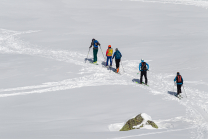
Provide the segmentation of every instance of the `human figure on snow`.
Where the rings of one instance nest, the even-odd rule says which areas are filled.
[[[107,66],[108,66],[108,62],[110,59],[110,66],[112,66],[112,60],[113,48],[112,50],[111,45],[109,45],[107,50],[106,53],[107,58],[106,65]]]
[[[181,88],[183,84],[183,79],[179,72],[177,72],[177,74],[174,80],[175,83],[176,81],[177,87],[177,96],[180,95],[181,92],[182,94],[181,89]]]
[[[144,59],[141,59],[141,63],[139,65],[139,71],[141,71],[140,78],[140,84],[142,84],[142,79],[144,75],[145,78],[145,84],[147,85],[148,80],[147,79],[147,71],[149,70],[149,66],[145,61],[144,63]]]
[[[100,43],[96,40],[93,38],[90,46],[89,49],[93,46],[93,55],[94,59],[93,63],[97,63],[97,58],[98,48],[98,44],[100,47]]]
[[[116,48],[114,54],[113,53],[113,58],[112,58],[113,60],[115,56],[116,69],[117,74],[119,72],[119,68],[120,62],[122,56],[119,50],[117,49],[119,48]]]

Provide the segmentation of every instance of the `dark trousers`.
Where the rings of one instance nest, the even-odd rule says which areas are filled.
[[[95,63],[97,61],[97,57],[98,49],[93,49],[94,61]]]
[[[116,69],[118,69],[120,64],[120,59],[115,59],[116,67]]]
[[[181,90],[182,85],[177,85],[177,94],[180,95],[178,94],[182,93]]]
[[[142,82],[143,75],[145,78],[145,82],[147,85],[147,71],[141,71],[140,82],[141,84]]]

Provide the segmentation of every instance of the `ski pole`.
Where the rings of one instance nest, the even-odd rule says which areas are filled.
[[[174,86],[176,86],[176,85],[175,81],[173,87],[173,93],[174,91]]]
[[[105,58],[103,52],[101,48],[101,46],[99,46],[102,52],[104,60],[105,62]]]
[[[88,56],[90,51],[90,47],[89,49],[88,53],[87,58],[85,61],[85,64],[87,59],[88,61]]]
[[[184,86],[183,87],[186,97],[187,99],[187,96],[185,91]]]
[[[123,67],[122,62],[122,60],[121,63],[124,73],[125,71]]]
[[[111,72],[113,63],[113,59],[112,61],[112,65],[110,67],[110,74]]]

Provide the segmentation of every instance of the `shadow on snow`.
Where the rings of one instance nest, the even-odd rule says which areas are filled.
[[[85,58],[85,64],[87,60],[88,61],[92,63],[93,62],[94,62],[92,58]]]
[[[138,79],[133,79],[132,82],[136,82],[140,83],[140,80]]]
[[[116,68],[111,67],[107,67],[106,64],[106,62],[104,61],[101,63],[104,68],[105,66],[108,70],[115,71],[116,71]]]
[[[172,91],[168,91],[167,93],[174,96],[178,93]]]

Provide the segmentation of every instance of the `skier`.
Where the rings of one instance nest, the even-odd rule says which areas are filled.
[[[116,48],[114,54],[113,53],[113,58],[112,58],[113,60],[115,56],[116,69],[117,74],[119,72],[119,68],[120,62],[122,56],[119,50],[117,49],[119,48]]]
[[[109,45],[107,50],[106,53],[107,58],[106,65],[107,66],[108,66],[108,62],[110,59],[110,66],[112,66],[112,60],[113,48],[112,50],[111,45]]]
[[[141,63],[139,65],[139,71],[141,71],[140,80],[140,84],[142,84],[142,78],[144,74],[145,80],[145,84],[147,85],[148,80],[147,79],[147,70],[149,70],[149,66],[145,61],[144,63],[144,59],[141,59]]]
[[[89,49],[93,46],[93,53],[94,59],[93,63],[96,64],[97,62],[97,58],[98,48],[98,44],[100,47],[100,43],[96,40],[93,38],[90,46]]]
[[[181,90],[181,88],[183,84],[183,79],[179,72],[177,72],[177,74],[174,80],[175,83],[176,81],[177,87],[177,96],[181,95],[179,94],[182,93]]]

